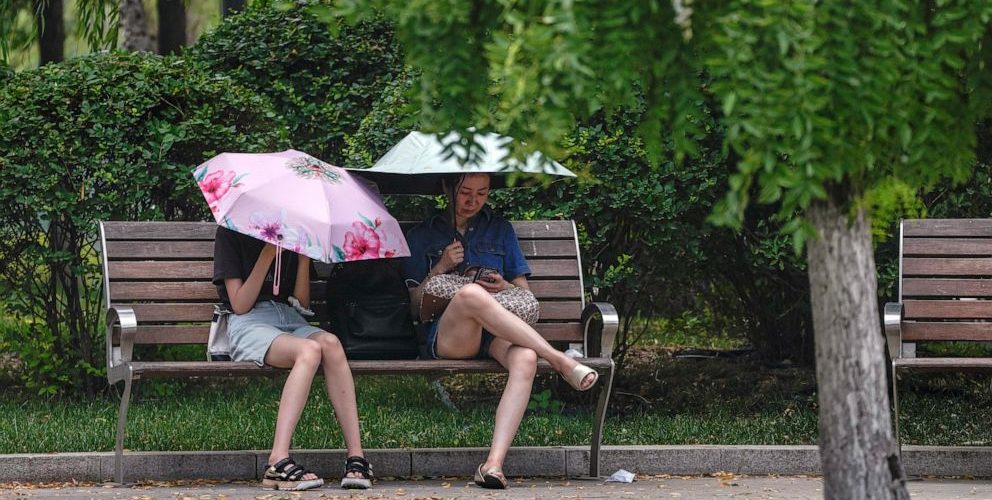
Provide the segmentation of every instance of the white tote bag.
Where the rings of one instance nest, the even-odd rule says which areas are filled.
[[[214,307],[209,333],[207,348],[207,359],[210,361],[231,361],[231,356],[230,339],[228,335],[228,316],[233,313],[222,304],[217,304]]]

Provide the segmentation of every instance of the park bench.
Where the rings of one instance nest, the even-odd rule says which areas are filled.
[[[971,372],[992,370],[992,357],[917,357],[916,343],[950,342],[957,341],[992,342],[992,274],[992,219],[923,219],[902,221],[900,228],[898,302],[886,304],[884,308],[884,325],[892,372],[892,394],[896,439],[899,443],[899,414],[897,378],[900,371],[938,371]]]
[[[124,483],[123,447],[130,400],[136,383],[141,379],[162,378],[269,376],[284,374],[287,370],[256,366],[253,362],[206,361],[206,343],[214,304],[218,302],[216,288],[211,282],[213,270],[213,242],[217,224],[204,222],[101,222],[100,227],[106,310],[107,375],[111,385],[124,382],[119,409],[115,445],[115,482]],[[577,234],[573,221],[552,220],[512,222],[533,273],[529,280],[533,291],[541,303],[541,319],[535,329],[561,350],[578,343],[587,357],[580,361],[600,371],[598,403],[593,417],[589,460],[591,477],[599,476],[600,451],[604,419],[615,369],[611,354],[618,321],[615,309],[607,303],[585,303]],[[494,360],[350,360],[349,364],[355,375],[390,374],[422,374],[432,376],[459,373],[498,373],[506,371]],[[204,361],[175,361],[159,359],[134,359],[136,345],[203,344]],[[319,314],[314,321],[322,320],[325,310],[323,299],[329,266],[320,264],[311,285],[312,309]],[[542,360],[538,366],[539,372],[550,372],[552,367]]]

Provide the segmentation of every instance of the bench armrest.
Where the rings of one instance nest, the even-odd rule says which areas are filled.
[[[112,306],[107,310],[106,319],[107,370],[109,376],[111,369],[125,362],[131,361],[132,357],[134,341],[137,329],[137,322],[136,315],[132,308],[127,306]],[[116,325],[120,327],[120,345],[116,347],[113,344],[113,332]]]
[[[604,302],[593,302],[588,304],[582,313],[581,319],[584,335],[585,357],[611,357],[619,324],[619,316],[615,308],[612,304]]]
[[[884,307],[883,318],[885,336],[890,358],[894,360],[901,357],[901,346],[902,342],[901,333],[901,325],[903,317],[903,307],[901,303],[886,303]]]

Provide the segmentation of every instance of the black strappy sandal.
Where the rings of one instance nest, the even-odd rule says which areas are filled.
[[[370,488],[375,479],[371,465],[365,458],[357,456],[347,457],[345,465],[345,474],[341,482],[341,487],[347,489],[366,489]],[[358,473],[362,477],[348,477],[348,473]]]
[[[310,489],[318,487],[324,484],[323,479],[319,477],[307,480],[301,479],[306,475],[312,472],[297,464],[291,458],[287,457],[272,465],[267,466],[262,482],[262,488],[269,490],[280,490],[297,491]]]

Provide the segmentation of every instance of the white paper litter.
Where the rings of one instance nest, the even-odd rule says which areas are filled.
[[[608,478],[607,477],[606,482],[632,483],[635,478],[635,474],[627,471],[622,468],[614,473]]]
[[[585,355],[581,351],[573,348],[569,348],[563,353],[567,356],[571,358],[581,358]]]

